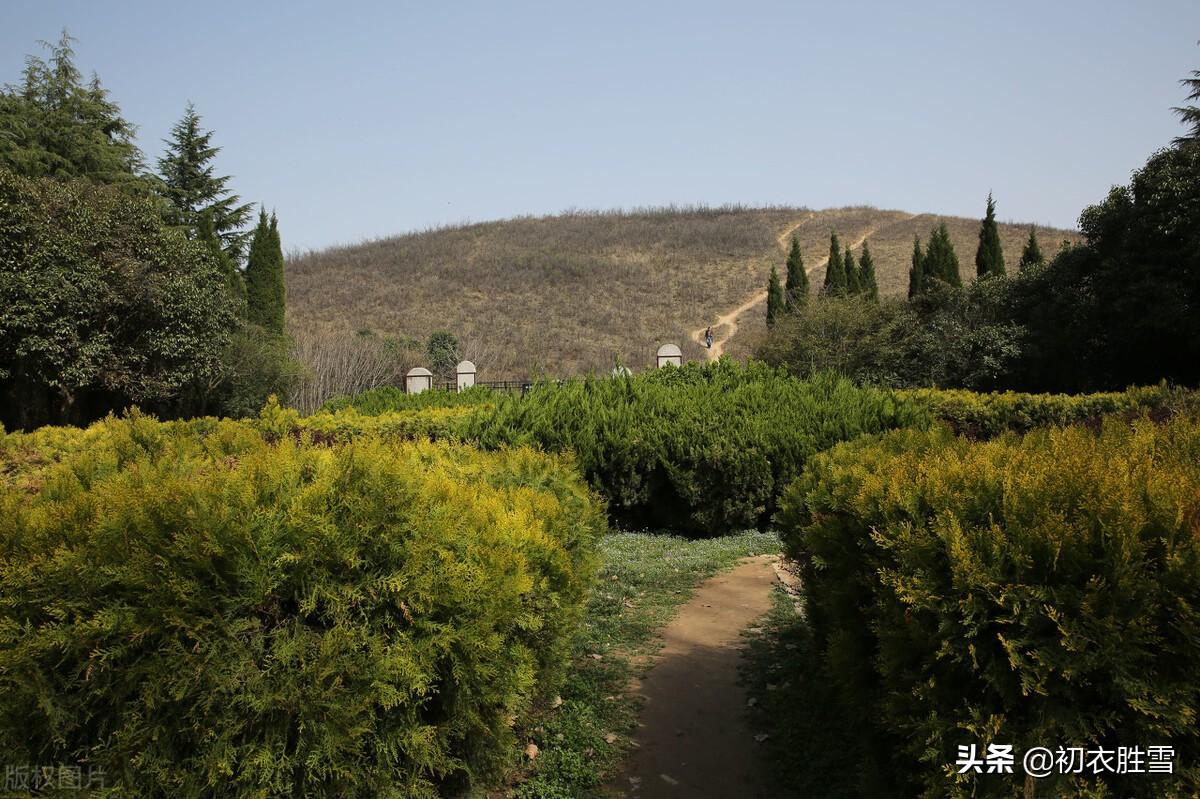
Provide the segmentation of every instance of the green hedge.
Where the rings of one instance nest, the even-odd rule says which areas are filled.
[[[408,394],[401,388],[393,386],[383,386],[352,396],[340,396],[330,399],[319,410],[332,413],[352,409],[364,414],[378,414],[396,411],[411,411],[432,408],[463,407],[488,404],[494,400],[496,394],[483,386],[473,387],[461,392],[438,390],[426,391],[416,394]]]
[[[1164,416],[1199,407],[1195,392],[1164,386],[1130,388],[1126,391],[1078,395],[1005,392],[981,393],[958,389],[917,389],[898,392],[903,396],[928,407],[937,418],[947,423],[957,432],[971,438],[989,438],[1007,431],[1025,432],[1042,427],[1076,424],[1098,424],[1103,416],[1118,413],[1139,415],[1143,412]]]
[[[785,494],[781,525],[786,547],[802,568],[809,616],[829,669],[871,753],[862,781],[868,796],[1011,797],[1021,794],[1020,759],[1017,777],[956,776],[957,745],[1008,743],[1020,753],[1029,747],[1174,745],[1177,756],[1172,777],[1136,775],[1079,781],[1045,779],[1036,782],[1036,797],[1192,797],[1200,786],[1200,419],[1180,417],[1161,425],[1112,419],[1096,430],[1079,427],[1054,429],[974,443],[944,430],[902,431],[843,445],[815,458]]]
[[[524,448],[490,454],[439,442],[396,443],[367,434],[350,443],[320,447],[307,435],[268,442],[254,424],[207,419],[167,424],[136,416],[79,429],[0,436],[0,749],[7,764],[81,764],[103,767],[116,795],[144,797],[431,797],[453,793],[519,752],[511,729],[539,691],[552,690],[592,574],[594,545],[604,526],[601,506],[565,462]]]
[[[914,402],[899,400],[889,391],[857,387],[846,380],[827,375],[803,382],[757,362],[747,365],[726,362],[663,369],[630,378],[600,379],[537,386],[524,396],[499,397],[494,405],[466,418],[462,436],[488,449],[523,443],[554,452],[572,451],[587,480],[605,496],[613,519],[629,529],[667,529],[694,535],[711,535],[751,527],[765,528],[776,510],[780,490],[795,477],[812,454],[862,434],[906,426],[928,424],[928,414]]]

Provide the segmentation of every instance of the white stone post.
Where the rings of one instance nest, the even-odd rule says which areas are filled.
[[[464,360],[457,364],[456,370],[457,380],[457,391],[461,392],[475,385],[476,367],[472,362]]]
[[[430,371],[422,367],[415,367],[406,373],[406,393],[413,394],[418,394],[423,392],[432,388],[433,376]]]

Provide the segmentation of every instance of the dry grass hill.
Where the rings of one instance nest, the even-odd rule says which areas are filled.
[[[816,211],[800,208],[661,209],[630,212],[572,213],[540,218],[523,218],[445,228],[295,256],[286,265],[290,328],[298,334],[369,329],[380,335],[421,338],[438,329],[457,334],[480,368],[480,381],[541,373],[567,375],[611,369],[616,360],[637,369],[649,365],[659,343],[678,342],[689,360],[709,354],[692,339],[695,331],[740,307],[736,335],[729,324],[714,330],[727,353],[743,356],[763,325],[764,305],[750,302],[763,294],[772,264],[782,269],[791,234],[798,236],[814,292],[822,283],[831,230],[859,253],[861,240],[870,241],[882,294],[904,294],[914,234],[926,241],[932,227],[945,220],[960,259],[964,281],[973,277],[979,220],[858,207]],[[1006,262],[1014,269],[1030,226],[1001,224]],[[1043,253],[1052,257],[1064,239],[1078,239],[1074,231],[1039,229]]]

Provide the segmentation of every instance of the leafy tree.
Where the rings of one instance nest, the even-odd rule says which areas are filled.
[[[924,290],[924,255],[921,250],[920,241],[918,236],[914,236],[914,244],[909,275],[908,297],[911,299],[919,295]]]
[[[950,238],[946,225],[943,221],[931,233],[929,244],[924,255],[923,266],[923,283],[927,283],[928,279],[939,279],[951,286],[962,286],[959,270],[959,261]]]
[[[164,192],[172,207],[171,220],[188,228],[192,237],[199,236],[201,215],[207,215],[209,224],[234,263],[240,260],[247,235],[242,229],[250,216],[251,205],[239,203],[240,198],[227,189],[231,176],[216,176],[212,162],[221,149],[211,143],[213,132],[200,128],[200,117],[192,104],[188,103],[183,117],[172,129],[170,138],[164,140],[168,148],[158,164],[165,188]]]
[[[426,345],[426,354],[429,360],[431,370],[440,377],[446,378],[453,374],[461,358],[461,346],[457,338],[451,333],[444,331],[436,331],[430,335]]]
[[[843,263],[843,270],[846,276],[846,293],[849,295],[859,295],[862,291],[862,287],[857,265],[850,247],[847,245],[844,252]]]
[[[1018,267],[1020,271],[1032,266],[1044,266],[1045,260],[1040,248],[1036,235],[1036,229],[1031,227],[1029,238],[1023,250]]]
[[[791,246],[786,263],[787,271],[785,290],[785,309],[790,311],[807,304],[809,291],[809,280],[804,267],[798,239],[793,235],[791,242]]]
[[[843,267],[842,258],[839,242],[836,233],[831,233],[830,253],[827,264],[823,292],[827,296],[841,296],[846,293],[847,285],[846,275]]]
[[[781,286],[776,268],[772,266],[768,285],[766,318],[768,326],[772,326],[784,314],[786,303],[784,291]]]
[[[868,243],[864,240],[859,264],[861,291],[864,296],[873,301],[878,301],[879,296],[876,271]]]
[[[0,424],[25,428],[50,423],[85,423],[134,403],[159,414],[176,415],[193,411],[187,400],[222,374],[221,355],[236,324],[221,267],[204,246],[163,225],[158,203],[105,186],[95,186],[81,180],[26,179],[0,167]]]
[[[85,85],[74,60],[73,39],[64,30],[57,44],[42,43],[49,51],[49,59],[28,56],[20,85],[7,87],[0,92],[0,166],[26,177],[83,178],[93,183],[118,185],[128,192],[142,196],[151,196],[156,182],[144,174],[143,156],[133,142],[134,127],[122,118],[119,108],[95,76]]]
[[[989,275],[1003,276],[1006,272],[999,232],[995,217],[995,202],[989,192],[985,216],[981,223],[979,234],[979,242],[975,258],[977,276],[981,277]]]
[[[247,317],[250,322],[276,334],[282,334],[284,330],[285,306],[284,262],[275,215],[268,218],[264,209],[260,211],[258,224],[253,232],[245,275],[247,302]]]

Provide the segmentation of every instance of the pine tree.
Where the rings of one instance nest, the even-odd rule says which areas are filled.
[[[785,313],[785,300],[784,291],[780,283],[777,269],[772,265],[769,281],[767,296],[767,326],[773,326],[778,319]]]
[[[845,272],[843,268],[842,257],[839,243],[836,233],[831,233],[830,253],[827,265],[823,290],[823,294],[830,296],[843,296],[846,292],[847,284]]]
[[[213,132],[201,129],[199,116],[193,104],[188,103],[183,116],[172,129],[170,138],[163,140],[167,147],[164,156],[157,161],[167,197],[172,206],[172,221],[187,228],[190,236],[197,237],[201,214],[210,216],[213,231],[235,264],[240,261],[247,236],[242,230],[251,213],[251,205],[239,203],[240,197],[227,189],[231,176],[215,176],[212,162],[221,149],[211,144]]]
[[[808,301],[809,289],[809,281],[804,266],[799,244],[797,238],[793,236],[789,253],[786,264],[787,268],[785,291],[785,309],[790,312],[805,305]]]
[[[0,165],[26,177],[81,178],[94,183],[117,185],[129,193],[141,196],[152,196],[156,181],[145,176],[143,156],[134,143],[134,127],[122,118],[120,110],[95,76],[85,85],[74,60],[73,38],[64,30],[57,44],[46,44],[50,58],[27,57],[22,84],[0,88]]]
[[[924,291],[924,256],[922,252],[918,235],[914,237],[914,245],[909,276],[908,297],[911,299]]]
[[[877,302],[879,298],[876,271],[868,244],[864,240],[859,265],[860,281],[863,295],[869,299]]]
[[[844,251],[843,262],[843,268],[846,278],[846,295],[857,295],[861,293],[862,289],[859,273],[851,248],[847,245]]]
[[[985,217],[981,222],[979,234],[979,243],[975,259],[978,277],[990,275],[1003,276],[1006,272],[999,233],[995,217],[995,203],[989,191]]]
[[[1189,133],[1175,139],[1173,143],[1178,146],[1193,145],[1200,143],[1200,107],[1192,105],[1173,108],[1172,110],[1178,114],[1185,125],[1190,126]],[[1180,83],[1190,92],[1186,99],[1190,101],[1200,100],[1200,70],[1194,70],[1189,78],[1182,79]]]
[[[244,278],[230,256],[223,247],[214,230],[211,214],[206,211],[200,214],[197,237],[206,247],[224,275],[227,287],[230,295],[237,307],[240,315],[245,315],[246,289]]]
[[[1045,260],[1040,250],[1035,228],[1031,228],[1029,238],[1025,246],[1018,266],[1019,270],[1023,270],[1031,266],[1041,266],[1045,264]]]
[[[952,286],[960,287],[962,284],[959,272],[959,261],[950,238],[946,225],[943,221],[932,231],[929,243],[925,253],[923,264],[923,288],[927,279],[934,278],[939,279]]]
[[[247,299],[247,317],[249,321],[277,334],[282,334],[284,329],[285,293],[283,267],[284,262],[275,215],[268,218],[264,210],[260,210],[260,217],[252,236],[245,276]]]

